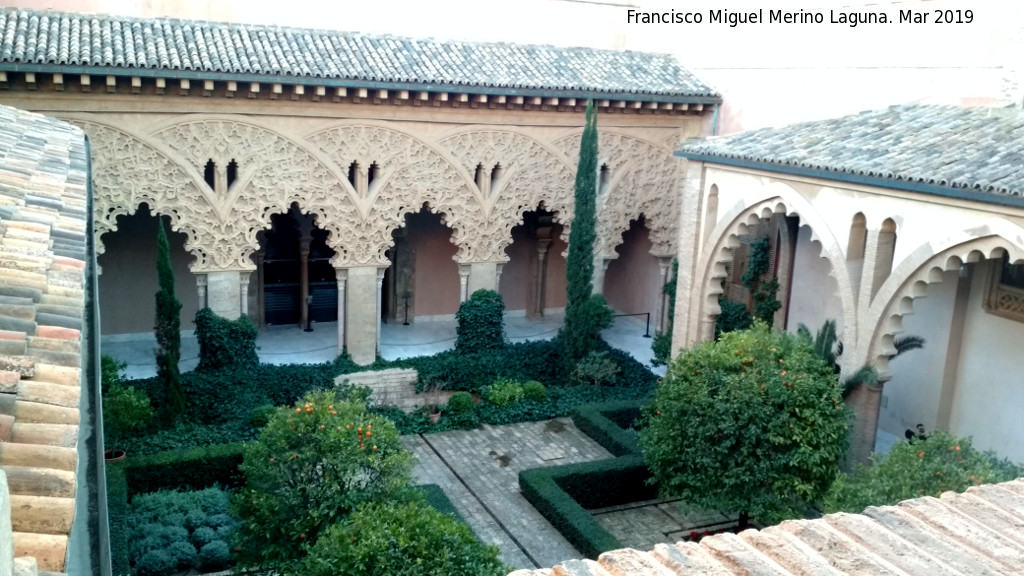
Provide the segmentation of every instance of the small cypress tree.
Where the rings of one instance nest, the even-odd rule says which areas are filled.
[[[180,348],[180,311],[183,304],[175,297],[173,269],[171,265],[169,245],[162,218],[158,225],[157,250],[157,266],[160,290],[155,295],[156,304],[155,333],[157,344],[156,356],[157,364],[157,376],[166,394],[166,400],[162,409],[162,417],[169,423],[182,414],[185,408],[185,398],[182,390],[179,370]]]
[[[565,350],[567,361],[574,362],[587,355],[600,340],[600,331],[612,323],[612,312],[601,295],[593,295],[594,247],[596,236],[596,208],[598,145],[597,120],[592,101],[587,102],[585,126],[581,141],[578,167],[575,183],[575,213],[569,239],[567,266],[567,300],[564,324],[560,331],[559,337]]]

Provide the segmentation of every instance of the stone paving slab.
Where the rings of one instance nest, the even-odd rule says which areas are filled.
[[[735,525],[736,518],[717,512],[698,509],[678,501],[653,502],[648,505],[591,511],[597,521],[626,547],[642,550],[652,549],[658,543],[673,544],[689,536],[691,532],[713,531]]]
[[[499,545],[504,561],[515,568],[535,568],[555,565],[567,559],[583,557],[519,493],[518,472],[530,468],[612,458],[611,454],[576,428],[568,417],[544,422],[533,422],[502,426],[484,426],[479,430],[446,432],[402,440],[421,459],[414,472],[418,482],[439,484],[482,541]]]

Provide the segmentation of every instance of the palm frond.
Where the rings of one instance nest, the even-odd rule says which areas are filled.
[[[879,380],[877,371],[871,364],[865,364],[842,382],[842,396],[844,399],[848,397],[852,391],[862,384],[872,386],[877,385]]]
[[[923,348],[926,341],[923,337],[911,335],[894,338],[893,345],[896,350],[896,353],[890,356],[890,359],[897,357],[908,351]]]

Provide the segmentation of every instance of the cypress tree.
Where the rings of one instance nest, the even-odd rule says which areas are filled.
[[[567,266],[567,300],[564,324],[559,335],[568,361],[573,362],[587,355],[600,340],[600,331],[611,324],[612,312],[601,295],[593,295],[594,247],[596,236],[596,209],[598,146],[597,120],[592,101],[587,102],[585,126],[581,141],[578,167],[575,182],[575,212],[569,239]]]
[[[173,269],[171,265],[169,244],[161,217],[158,226],[157,249],[157,267],[160,290],[155,294],[156,305],[155,334],[157,342],[156,356],[158,381],[162,384],[166,397],[162,410],[162,415],[165,421],[170,422],[182,414],[185,408],[185,398],[182,390],[178,365],[180,357],[180,311],[183,304],[175,297]]]

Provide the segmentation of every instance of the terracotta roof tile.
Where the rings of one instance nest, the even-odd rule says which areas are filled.
[[[717,94],[669,55],[625,51],[406,38],[333,31],[166,19],[140,19],[117,16],[28,11],[8,8],[0,11],[0,68],[82,66],[108,69],[107,73],[142,71],[166,71],[170,76],[181,71],[239,79],[272,77],[276,81],[324,79],[339,81],[356,81],[435,89],[441,86],[649,96],[701,98],[718,102]],[[53,27],[71,32],[57,35],[46,32]]]

